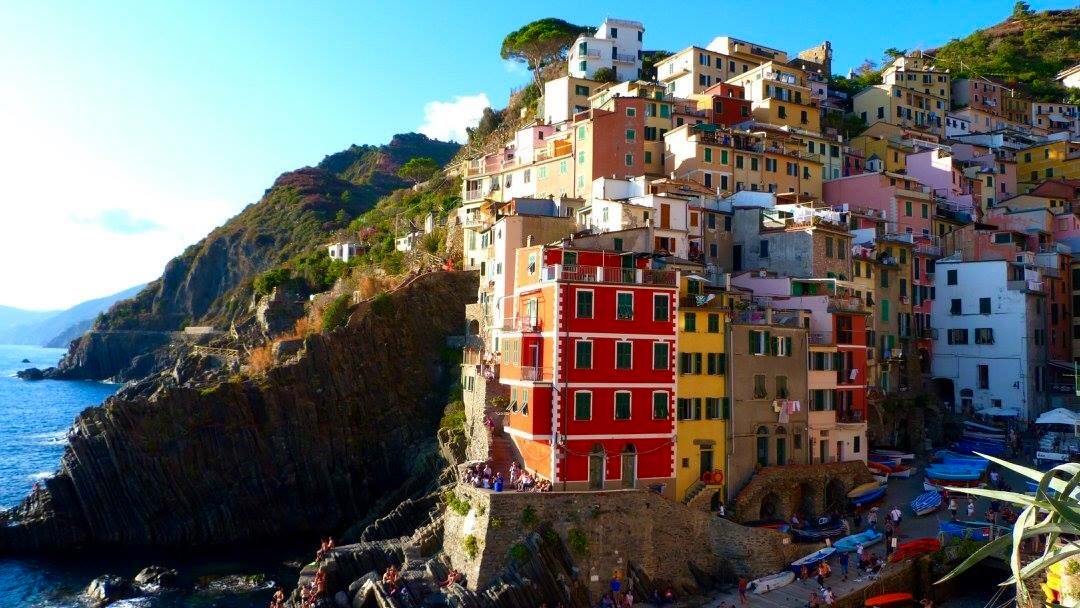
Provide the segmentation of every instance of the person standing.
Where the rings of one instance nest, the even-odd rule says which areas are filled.
[[[969,519],[975,516],[976,509],[974,499],[969,497],[967,507],[967,516]]]
[[[894,532],[891,522],[887,522],[884,529],[884,537],[886,545],[886,555],[888,555],[890,551],[891,542]]]
[[[748,581],[745,576],[740,577],[738,584],[738,591],[739,595],[740,605],[745,605],[748,603],[747,594]]]
[[[955,520],[957,519],[957,515],[958,507],[955,497],[950,497],[948,505],[948,509],[951,514],[952,519]]]
[[[842,580],[846,581],[848,576],[849,568],[849,559],[850,555],[848,552],[840,553],[839,562],[841,570],[842,576]]]

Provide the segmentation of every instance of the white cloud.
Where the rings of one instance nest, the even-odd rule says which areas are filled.
[[[30,99],[19,99],[12,88],[0,92],[0,183],[5,183],[0,202],[0,304],[39,309],[60,309],[84,300],[109,294],[158,277],[167,262],[243,206],[235,201],[195,199],[158,184],[144,182],[100,154],[92,142],[77,141],[60,126],[35,113]]]
[[[460,143],[466,141],[467,137],[466,128],[477,126],[485,108],[491,105],[488,97],[484,92],[476,95],[466,96],[457,96],[451,101],[431,101],[425,104],[424,109],[425,120],[418,130],[422,133],[430,137],[442,140],[452,140]]]

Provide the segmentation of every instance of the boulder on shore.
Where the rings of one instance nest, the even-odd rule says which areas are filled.
[[[160,566],[148,566],[141,570],[134,578],[134,583],[139,587],[145,591],[153,591],[175,587],[180,576],[176,570]]]
[[[45,374],[44,370],[34,367],[16,372],[17,377],[24,380],[33,381],[44,380]]]
[[[130,582],[122,577],[116,575],[106,574],[94,579],[88,586],[85,592],[86,596],[98,606],[104,606],[119,600],[129,597],[132,591],[132,587]]]

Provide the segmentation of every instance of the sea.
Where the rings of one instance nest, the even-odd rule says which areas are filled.
[[[131,578],[146,565],[159,565],[174,568],[180,573],[182,590],[136,597],[110,605],[118,607],[172,608],[181,606],[239,608],[268,606],[275,584],[293,588],[300,566],[307,561],[299,546],[271,547],[237,546],[204,553],[179,554],[175,552],[144,553],[116,550],[98,550],[31,559],[0,557],[0,608],[21,607],[64,608],[90,606],[82,592],[93,579],[106,573]],[[120,385],[97,382],[43,380],[34,382],[18,379],[15,372],[30,367],[44,368],[55,365],[65,350],[16,345],[0,345],[0,509],[15,507],[36,483],[56,472],[66,445],[66,434],[75,417],[85,408],[97,405],[117,391]],[[259,577],[253,588],[239,593],[229,579],[236,576]]]

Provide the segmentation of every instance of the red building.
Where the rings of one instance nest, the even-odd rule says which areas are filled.
[[[707,110],[710,123],[718,125],[732,126],[752,119],[751,112],[751,101],[745,98],[744,87],[725,83],[718,83],[702,92],[699,98],[699,107]]]
[[[862,311],[861,302],[855,306],[860,312],[849,312],[841,310],[847,302],[857,302],[857,300],[836,299],[834,306],[841,308],[835,309],[832,314],[839,364],[837,372],[837,386],[835,390],[835,404],[837,423],[867,423],[867,356],[866,327],[867,313]]]
[[[536,246],[517,249],[515,289],[502,309],[509,315],[504,321],[500,382],[510,388],[510,404],[505,431],[511,436],[526,468],[552,481],[556,489],[607,489],[665,484],[668,494],[674,491],[674,372],[677,272],[649,270],[634,253],[585,250],[556,246]]]

